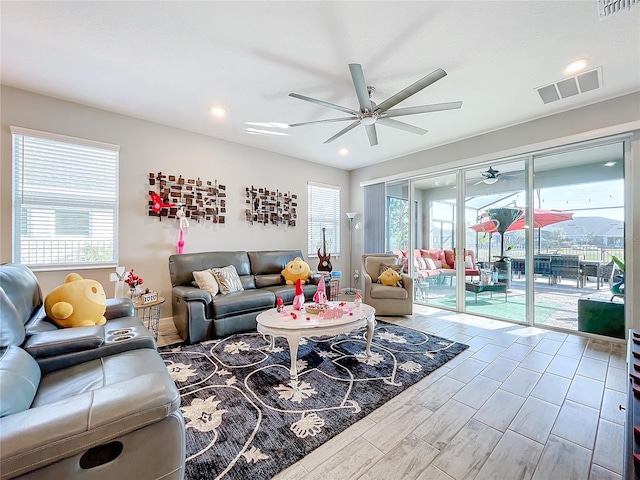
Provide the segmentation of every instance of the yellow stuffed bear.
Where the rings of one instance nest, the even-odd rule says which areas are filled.
[[[298,279],[299,279],[304,283],[311,277],[312,273],[310,268],[308,264],[299,257],[296,257],[295,259],[287,263],[284,270],[282,270],[281,275],[286,279],[286,284],[291,285],[295,284]]]
[[[388,267],[382,274],[380,274],[378,279],[383,285],[388,286],[397,286],[402,277],[399,273],[394,270]]]
[[[45,309],[47,316],[59,326],[64,327],[103,325],[107,322],[104,314],[106,310],[106,296],[102,286],[99,282],[89,279],[84,279],[76,273],[70,273],[65,278],[65,283],[53,289],[45,299]]]

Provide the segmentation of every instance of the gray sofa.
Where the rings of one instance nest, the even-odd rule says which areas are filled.
[[[277,296],[281,296],[285,304],[292,304],[295,293],[295,286],[286,285],[281,273],[287,263],[297,257],[304,258],[300,250],[274,250],[272,251],[226,251],[195,253],[169,256],[169,267],[172,289],[173,320],[180,336],[186,343],[194,343],[214,338],[224,337],[234,333],[257,330],[256,317],[262,311],[275,307]],[[217,295],[212,298],[209,293],[194,286],[193,271],[224,267],[232,264],[237,271],[245,291]],[[308,283],[303,286],[306,301],[311,301],[317,289],[317,284]]]
[[[6,264],[0,266],[0,452],[0,479],[21,478],[35,479],[66,478],[105,479],[124,478],[181,480],[184,476],[185,448],[185,426],[180,410],[180,396],[155,346],[153,338],[138,318],[133,315],[133,306],[129,300],[109,301],[105,326],[59,329],[44,315],[42,293],[32,272],[22,265]]]

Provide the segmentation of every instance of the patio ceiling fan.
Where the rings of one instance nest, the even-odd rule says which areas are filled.
[[[473,184],[476,185],[483,183],[489,185],[495,184],[499,180],[507,180],[515,178],[519,175],[515,174],[501,174],[500,171],[490,166],[487,171],[481,172],[483,178]]]
[[[345,121],[353,122],[323,143],[328,144],[359,125],[364,125],[371,147],[378,144],[376,124],[394,128],[420,135],[427,134],[427,130],[393,119],[395,117],[462,108],[462,101],[401,108],[390,110],[396,105],[447,75],[444,70],[438,69],[395,94],[378,105],[370,99],[375,91],[375,87],[367,86],[361,64],[349,64],[352,79],[359,104],[359,109],[354,109],[338,105],[295,93],[290,93],[289,96],[349,114],[349,116],[345,117],[290,124],[290,127]]]

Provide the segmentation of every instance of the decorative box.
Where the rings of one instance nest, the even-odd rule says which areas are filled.
[[[158,297],[158,296],[157,292],[150,292],[141,295],[142,303],[144,304],[151,303],[157,301]]]

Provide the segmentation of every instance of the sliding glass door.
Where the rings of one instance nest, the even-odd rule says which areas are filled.
[[[411,191],[416,213],[417,228],[415,229],[411,264],[413,271],[415,290],[415,301],[419,303],[457,310],[456,291],[457,281],[456,277],[455,262],[457,221],[456,206],[456,173],[439,175],[418,178],[411,180]]]
[[[533,158],[534,169],[533,196],[534,202],[535,324],[624,338],[624,296],[612,294],[610,284],[615,258],[624,260],[624,145],[622,141],[609,144],[583,147],[564,152],[537,156]]]
[[[402,257],[407,272],[414,277],[416,303],[467,312],[524,324],[624,338],[624,272],[625,192],[624,169],[628,147],[624,136],[617,139],[604,139],[509,159],[387,184],[387,249]],[[458,208],[458,199],[464,199],[464,208]]]
[[[470,169],[465,172],[465,236],[466,242],[465,263],[465,297],[466,311],[522,323],[527,322],[527,295],[525,269],[526,230],[523,216],[527,206],[525,166],[528,160],[524,159]]]

